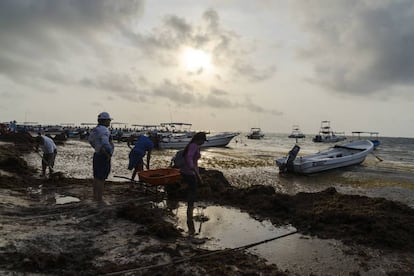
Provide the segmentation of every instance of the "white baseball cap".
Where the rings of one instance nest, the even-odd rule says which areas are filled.
[[[98,116],[98,120],[111,120],[114,118],[111,118],[108,112],[101,112]]]

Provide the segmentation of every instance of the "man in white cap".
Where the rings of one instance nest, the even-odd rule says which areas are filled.
[[[108,112],[101,112],[98,116],[98,124],[90,133],[88,140],[91,145],[95,150],[93,157],[93,169],[94,181],[93,188],[94,200],[101,204],[103,203],[103,198],[104,184],[110,172],[111,168],[111,159],[114,149],[114,145],[113,145],[110,132],[108,128],[112,119]]]

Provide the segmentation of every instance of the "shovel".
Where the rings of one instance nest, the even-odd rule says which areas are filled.
[[[146,184],[145,182],[133,180],[131,178],[123,176],[115,175],[112,177],[119,178],[120,178],[128,180],[133,183],[138,184],[142,187],[143,187],[145,191],[148,191],[154,194],[157,194],[157,192],[152,190],[151,188],[155,187],[154,186]]]
[[[61,178],[59,177],[63,176],[63,173],[62,172],[58,172],[54,171],[54,170],[43,156],[44,155],[40,154],[35,148],[35,152],[42,158],[43,162],[45,162],[45,163],[49,169],[50,171],[50,178]]]

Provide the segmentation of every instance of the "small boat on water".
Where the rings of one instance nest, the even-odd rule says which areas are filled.
[[[336,145],[330,148],[314,154],[298,157],[296,156],[300,150],[300,146],[295,145],[286,157],[275,160],[281,174],[288,172],[302,174],[308,174],[355,165],[363,162],[368,154],[372,152],[374,148],[374,144],[369,140],[360,140],[341,145]]]
[[[346,135],[345,137],[344,133],[332,131],[330,124],[330,121],[322,121],[319,133],[313,138],[313,142],[320,143],[331,143],[346,140]]]
[[[292,129],[292,133],[287,137],[290,138],[294,138],[298,139],[300,138],[304,138],[306,137],[305,134],[302,133],[299,127],[299,125],[293,125]]]
[[[250,132],[247,136],[248,139],[261,139],[265,136],[264,135],[261,130],[261,128],[251,128]]]
[[[207,135],[207,140],[201,147],[205,148],[206,147],[224,147],[228,145],[231,140],[240,134],[237,132],[224,132],[211,135]],[[183,149],[192,139],[186,135],[181,136],[171,136],[162,138],[158,143],[159,149]]]

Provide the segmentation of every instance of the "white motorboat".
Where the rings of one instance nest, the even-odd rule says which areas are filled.
[[[360,140],[341,145],[336,145],[330,148],[314,154],[298,157],[297,157],[300,147],[296,144],[289,153],[287,157],[281,158],[276,160],[276,165],[278,166],[281,173],[288,172],[303,174],[308,174],[344,167],[359,164],[363,162],[368,154],[372,152],[374,148],[374,144],[369,140]]]
[[[364,131],[353,131],[352,134],[353,137],[355,133],[358,137],[358,139],[361,139],[361,135],[368,134],[369,134],[371,138],[369,139],[374,145],[374,150],[377,149],[377,148],[381,143],[378,137],[379,133],[380,132]]]
[[[248,139],[260,139],[264,137],[264,135],[261,130],[261,128],[251,128],[251,129],[250,133],[246,136]]]
[[[224,132],[211,135],[207,135],[207,140],[201,147],[223,147],[227,146],[230,141],[240,133],[237,132]],[[175,135],[175,136],[164,137],[159,141],[158,146],[161,149],[181,149],[185,147],[191,140],[191,138],[184,135],[179,136]]]
[[[346,137],[343,132],[333,132],[330,126],[330,121],[322,121],[321,123],[321,127],[318,135],[317,135],[313,138],[313,142],[322,143],[332,143],[341,141],[346,140]]]
[[[292,129],[292,133],[287,137],[291,138],[295,138],[297,139],[301,138],[305,138],[306,137],[305,134],[302,133],[299,127],[299,125],[293,125]]]

